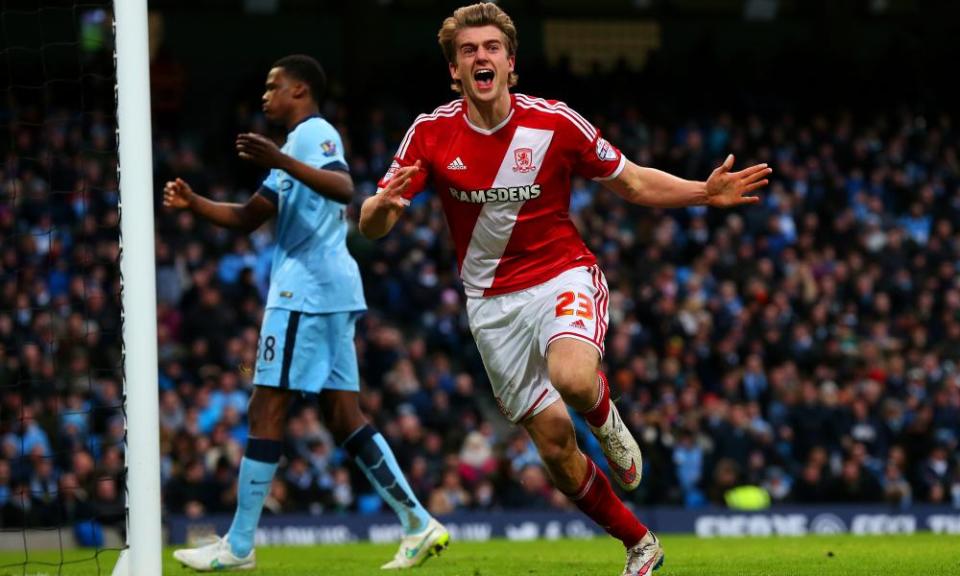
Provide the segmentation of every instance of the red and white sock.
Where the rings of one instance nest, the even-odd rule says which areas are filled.
[[[598,428],[605,423],[609,414],[610,408],[609,397],[610,399],[610,390],[605,375],[602,371],[598,371],[598,385],[599,391],[597,400],[592,408],[582,413],[584,417],[591,426]]]
[[[621,501],[614,492],[608,479],[589,457],[585,457],[587,461],[587,474],[576,494],[567,495],[576,505],[583,512],[612,536],[620,540],[626,548],[636,544],[647,534],[648,530]]]

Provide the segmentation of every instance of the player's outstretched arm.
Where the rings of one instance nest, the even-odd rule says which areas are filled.
[[[715,169],[706,182],[686,180],[656,169],[639,166],[628,161],[618,177],[603,183],[609,188],[630,202],[651,207],[672,208],[700,205],[725,208],[759,202],[759,197],[752,194],[769,183],[767,178],[773,171],[765,164],[758,164],[737,172],[730,172],[734,162],[734,155],[729,155],[722,165]]]
[[[247,133],[238,135],[236,145],[239,156],[262,167],[282,170],[305,185],[318,194],[347,205],[351,201],[354,191],[353,181],[349,174],[341,171],[318,169],[282,152],[273,141],[259,134]]]
[[[168,208],[179,209],[188,209],[202,217],[220,226],[247,232],[253,231],[274,215],[276,211],[274,204],[259,194],[255,194],[244,204],[215,202],[195,193],[189,185],[183,180],[178,178],[172,181],[167,182],[164,188],[163,205]]]
[[[386,235],[393,227],[409,202],[403,195],[409,186],[413,177],[420,169],[421,164],[419,159],[415,164],[399,169],[389,181],[385,187],[376,194],[366,199],[361,207],[359,222],[359,229],[364,236],[370,239],[377,239]]]

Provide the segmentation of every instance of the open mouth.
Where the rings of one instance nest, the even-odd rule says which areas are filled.
[[[492,69],[484,68],[474,72],[474,79],[479,90],[483,91],[491,89],[493,86],[493,82],[495,77],[495,73]]]

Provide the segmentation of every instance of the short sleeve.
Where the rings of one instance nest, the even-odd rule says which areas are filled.
[[[581,116],[561,103],[557,104],[565,111],[562,115],[566,120],[565,124],[566,128],[564,135],[573,149],[573,172],[585,178],[601,181],[616,178],[623,170],[626,160],[621,151],[605,139],[596,128]]]
[[[344,153],[342,140],[336,129],[324,120],[305,123],[296,134],[291,151],[291,155],[298,160],[315,168],[333,170],[349,171]]]
[[[277,169],[271,169],[266,178],[264,179],[258,192],[260,194],[269,200],[275,205],[278,205],[279,201],[278,191],[280,190],[279,180],[281,172]]]
[[[429,162],[424,149],[424,128],[420,120],[425,116],[420,116],[407,132],[388,170],[378,183],[378,192],[383,189],[401,168],[415,164],[418,160],[421,161],[421,169],[412,179],[404,194],[405,199],[410,200],[424,189],[429,178]]]

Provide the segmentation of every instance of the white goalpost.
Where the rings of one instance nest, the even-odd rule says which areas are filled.
[[[123,551],[113,571],[113,576],[160,576],[162,572],[159,444],[156,303],[154,237],[153,190],[147,0],[114,0],[115,23],[121,224],[121,258],[123,326],[124,379],[127,433],[126,465],[127,471],[127,549]]]

